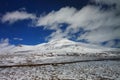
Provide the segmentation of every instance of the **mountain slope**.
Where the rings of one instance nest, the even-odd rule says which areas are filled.
[[[4,44],[0,47],[1,49],[0,48],[1,53],[0,54],[28,54],[26,55],[31,54],[49,54],[47,53],[61,54],[66,55],[66,54],[81,53],[83,54],[90,53],[88,54],[93,53],[98,53],[109,52],[113,51],[116,52],[120,52],[120,49],[112,48],[108,48],[96,45],[83,43],[77,42],[72,41],[67,39],[57,39],[53,40],[47,43],[44,43],[36,45],[27,45],[11,46],[10,44],[10,46],[7,44],[8,45]]]
[[[77,42],[72,41],[67,39],[58,39],[60,40],[57,39],[55,40],[53,40],[47,43],[39,44],[34,46],[30,46],[26,45],[17,46],[11,50],[12,54],[13,52],[24,51],[22,52],[26,51],[25,52],[29,51],[27,52],[31,51],[32,52],[33,50],[34,53],[45,52],[43,53],[52,52],[70,52],[85,53],[96,53],[106,51],[119,51],[116,49],[112,48],[108,48],[95,45],[88,44]]]

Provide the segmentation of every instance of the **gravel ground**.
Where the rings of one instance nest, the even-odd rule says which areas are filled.
[[[0,80],[120,80],[120,62],[118,61],[92,61],[90,62],[83,62],[67,64],[48,65],[36,66],[28,67],[30,66],[26,67],[14,67],[4,68],[0,68]]]

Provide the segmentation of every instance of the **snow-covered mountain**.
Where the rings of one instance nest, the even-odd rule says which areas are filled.
[[[47,43],[40,44],[32,46],[26,45],[13,46],[6,44],[0,46],[0,51],[2,51],[0,55],[0,76],[1,76],[0,80],[5,80],[3,79],[10,80],[12,79],[17,80],[24,80],[22,79],[29,80],[74,80],[120,80],[119,73],[120,75],[120,64],[119,59],[120,61],[120,54],[116,52],[119,51],[120,51],[119,49],[102,47],[100,46],[88,44],[77,42],[72,41],[67,39],[55,39],[57,40],[53,40]],[[117,61],[111,61],[115,59]],[[111,51],[115,51],[115,52],[111,52]],[[7,55],[4,54],[7,53]],[[104,60],[109,60],[107,61]]]
[[[32,46],[33,45],[29,46],[31,45],[22,45],[11,47],[9,49],[9,45],[7,51],[5,50],[6,53],[8,50],[8,53],[46,53],[50,52],[59,53],[63,53],[67,52],[70,53],[68,52],[81,53],[96,53],[100,52],[98,53],[105,51],[118,51],[119,49],[112,48],[108,48],[96,45],[88,44],[84,43],[76,42],[66,39],[54,39],[56,40],[52,40],[47,43],[44,43]],[[5,49],[4,47],[3,49]]]

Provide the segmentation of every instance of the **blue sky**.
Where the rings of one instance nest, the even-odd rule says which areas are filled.
[[[65,38],[76,41],[81,42],[96,44],[111,47],[120,47],[120,34],[119,36],[120,28],[120,9],[119,11],[120,5],[120,0],[69,0],[20,0],[11,0],[13,1],[7,0],[1,0],[0,3],[0,38],[1,42],[4,40],[8,39],[10,44],[14,44],[16,45],[21,44],[30,45],[34,45],[49,41],[48,40]]]
[[[70,0],[72,1],[66,0],[35,0],[37,1],[29,0],[11,0],[13,1],[7,0],[1,0],[0,3],[0,15],[1,17],[8,12],[10,12],[18,10],[24,10],[24,8],[27,12],[32,13],[34,13],[39,16],[40,16],[40,14],[48,13],[53,10],[58,10],[63,7],[68,6],[73,6],[79,9],[80,8],[84,5],[86,5],[88,3],[87,0],[84,3],[80,3],[79,0]],[[43,30],[43,27],[32,27],[29,25],[28,25],[31,20],[23,20],[25,21],[21,21],[14,23],[16,24],[10,24],[10,25],[6,23],[0,23],[0,39],[5,38],[3,39],[9,38],[10,42],[10,43],[15,44],[36,44],[41,43],[45,41],[45,37],[52,33],[52,30]],[[14,41],[14,38],[20,38],[24,40],[15,39]],[[81,0],[81,2],[82,2],[85,0]]]

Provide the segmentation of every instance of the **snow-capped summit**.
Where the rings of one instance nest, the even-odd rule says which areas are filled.
[[[60,48],[64,46],[65,46],[69,45],[68,46],[77,44],[76,43],[76,42],[66,39],[56,39],[49,41],[47,44],[47,45],[52,47],[55,48]]]
[[[61,39],[54,39],[48,42],[49,43],[57,43],[58,44],[63,43],[61,44],[66,43],[64,44],[69,43],[71,43],[69,44],[74,43],[76,42],[69,40],[65,38]]]

